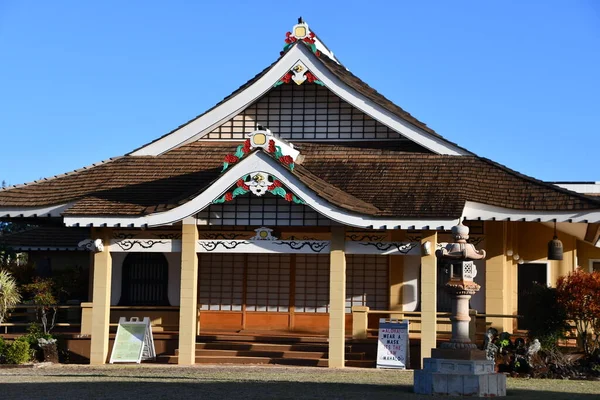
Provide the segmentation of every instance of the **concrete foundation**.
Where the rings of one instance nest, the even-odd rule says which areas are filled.
[[[424,360],[424,368],[414,372],[414,387],[415,393],[433,395],[467,396],[488,397],[506,396],[506,375],[494,373],[494,362],[485,360],[458,360],[429,358]]]

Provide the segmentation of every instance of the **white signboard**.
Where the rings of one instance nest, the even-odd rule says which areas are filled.
[[[141,322],[137,317],[132,317],[128,322],[125,317],[120,317],[117,332],[110,359],[110,363],[121,362],[132,362],[139,363],[143,360],[155,359],[156,356],[151,327],[150,320],[147,316]]]
[[[379,325],[378,345],[377,358],[377,368],[387,368],[406,369],[409,365],[409,324],[408,320],[401,321],[394,319],[389,319],[381,318]]]

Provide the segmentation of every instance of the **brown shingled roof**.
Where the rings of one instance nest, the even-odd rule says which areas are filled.
[[[0,236],[0,245],[9,247],[18,250],[25,248],[37,248],[41,249],[56,248],[67,248],[76,249],[79,242],[90,237],[90,232],[89,228],[70,228],[50,226],[38,226],[19,232],[13,233],[8,235]]]
[[[600,209],[600,200],[572,192],[518,173],[491,161],[474,156],[453,156],[399,152],[385,149],[352,147],[341,144],[303,143],[297,146],[304,156],[302,164],[296,167],[294,175],[324,199],[344,209],[372,216],[391,216],[399,218],[459,218],[466,200],[512,209],[543,211],[555,211]],[[0,191],[0,206],[31,207],[76,202],[65,214],[78,215],[141,215],[173,208],[196,196],[219,177],[224,156],[234,151],[236,143],[195,142],[155,157],[150,156],[138,157],[126,156],[112,162],[73,174],[30,185]]]

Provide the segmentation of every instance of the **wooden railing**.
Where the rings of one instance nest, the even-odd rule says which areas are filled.
[[[38,306],[30,304],[21,304],[15,306],[7,316],[4,322],[0,324],[0,328],[4,328],[4,334],[8,333],[8,328],[15,328],[14,331],[24,332],[28,326],[35,322],[36,322],[36,311]],[[79,328],[81,325],[81,309],[80,305],[56,305],[50,307],[56,309],[57,316],[55,320],[54,327],[71,328]],[[48,318],[52,318],[51,314]]]
[[[369,328],[369,315],[378,315],[382,318],[389,318],[401,320],[408,320],[410,323],[410,333],[421,333],[421,312],[410,312],[391,310],[370,310],[369,307],[359,306],[352,307],[353,322],[352,337],[355,339],[364,339],[372,335],[377,335],[379,328]],[[470,310],[469,314],[471,318],[469,329],[469,334],[472,341],[482,340],[491,322],[486,321],[489,318],[502,318],[517,319],[522,317],[518,315],[484,314],[480,314],[475,310]],[[438,312],[436,315],[436,335],[451,335],[452,329],[451,318],[451,313],[445,312]],[[373,324],[372,318],[371,323]]]

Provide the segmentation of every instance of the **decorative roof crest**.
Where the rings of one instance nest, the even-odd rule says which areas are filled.
[[[300,152],[294,148],[293,144],[281,139],[273,134],[270,130],[258,124],[258,129],[246,135],[249,137],[243,144],[238,146],[234,154],[228,154],[224,160],[222,172],[226,170],[230,165],[236,163],[253,149],[261,148],[268,153],[273,155],[279,162],[293,170],[297,159],[300,154]]]

